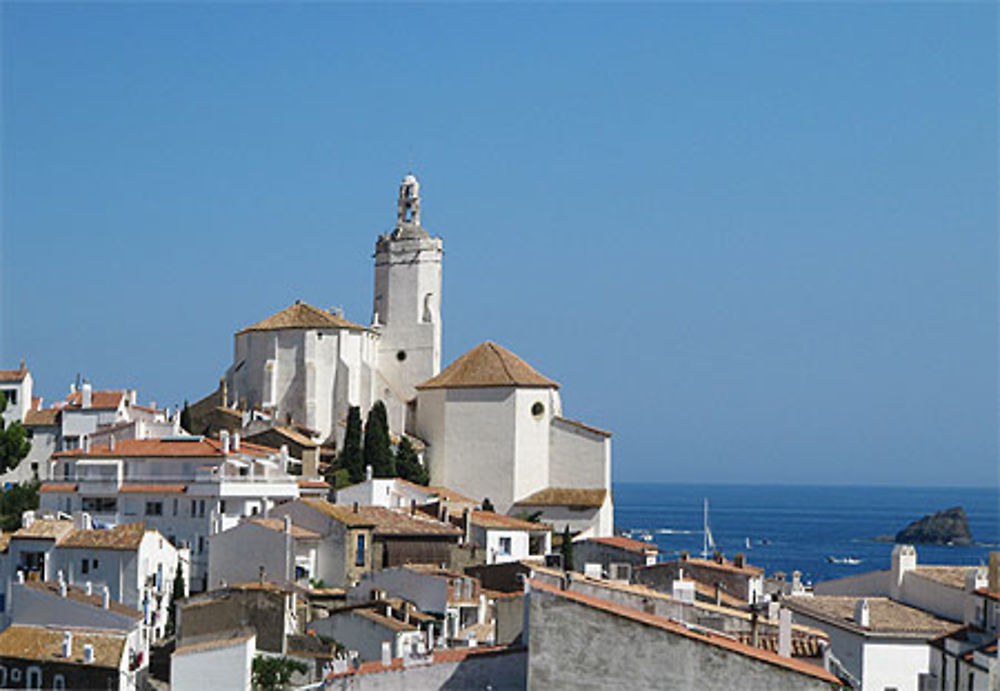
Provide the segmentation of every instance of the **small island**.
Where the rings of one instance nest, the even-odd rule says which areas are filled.
[[[962,507],[954,507],[926,516],[911,523],[895,535],[895,543],[968,546],[972,544],[972,537],[968,524],[968,517]]]

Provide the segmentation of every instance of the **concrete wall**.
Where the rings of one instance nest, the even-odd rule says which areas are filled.
[[[246,522],[209,538],[209,588],[217,588],[227,584],[253,582],[259,580],[262,568],[266,580],[282,581],[286,579],[293,580],[293,561],[289,557],[289,547],[294,551],[294,543],[289,536],[250,522]]]
[[[657,689],[684,691],[692,689],[733,689],[770,691],[803,690],[829,691],[829,684],[818,679],[685,636],[673,633],[553,595],[535,590],[529,594],[527,607],[529,622],[528,689],[568,688],[585,689],[605,688],[607,681],[613,679],[616,688]]]
[[[348,603],[360,603],[370,601],[372,588],[384,590],[388,596],[402,598],[412,603],[422,612],[442,614],[446,611],[449,594],[448,583],[445,578],[419,573],[406,568],[398,567],[369,573],[364,575],[358,585],[348,592],[347,597]]]
[[[255,653],[255,637],[251,638],[235,645],[188,653],[174,654],[171,659],[171,688],[175,691],[250,691],[252,676],[252,663]]]
[[[549,487],[550,424],[556,399],[554,388],[517,388],[515,392],[514,426],[515,444],[513,463],[514,475],[514,501]],[[537,416],[531,410],[538,403],[544,408]],[[510,504],[502,506],[495,502],[498,511],[506,513]]]
[[[491,689],[495,691],[521,691],[526,688],[526,666],[527,654],[522,650],[473,654],[458,662],[439,662],[425,666],[412,666],[394,670],[347,676],[333,679],[324,686],[325,691],[389,691],[435,689],[451,691],[466,691],[472,689]]]
[[[552,420],[550,428],[550,484],[554,487],[579,488],[595,488],[610,487],[610,438],[562,421],[557,418]]]
[[[289,614],[292,609],[292,595],[268,590],[231,590],[226,592],[218,591],[210,595],[204,595],[179,603],[177,628],[179,645],[184,645],[191,640],[202,636],[215,635],[251,627],[256,633],[256,644],[259,650],[282,654],[285,650],[285,635],[294,632],[289,626]]]
[[[310,628],[320,635],[331,638],[350,650],[357,651],[362,661],[380,660],[382,653],[382,642],[388,642],[392,645],[392,657],[401,657],[406,649],[424,640],[426,635],[418,630],[396,630],[360,615],[353,611],[348,611],[333,614],[326,618],[315,620],[310,623]]]

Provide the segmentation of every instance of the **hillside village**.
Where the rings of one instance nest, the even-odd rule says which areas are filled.
[[[15,522],[0,537],[0,688],[216,689],[633,688],[692,689],[998,689],[997,642],[1000,595],[997,554],[986,567],[925,565],[912,545],[898,544],[884,570],[806,586],[798,574],[765,573],[742,554],[659,555],[654,544],[616,534],[612,488],[612,433],[571,416],[572,391],[564,410],[561,385],[531,366],[497,333],[445,366],[442,362],[442,240],[423,228],[419,180],[408,174],[399,185],[395,225],[375,240],[373,309],[366,325],[300,300],[234,334],[232,364],[180,411],[140,402],[138,391],[105,389],[85,380],[73,383],[64,399],[48,405],[34,394],[34,374],[26,364],[0,372],[4,427],[30,442],[3,477],[8,492],[37,492],[37,504],[16,508]]]

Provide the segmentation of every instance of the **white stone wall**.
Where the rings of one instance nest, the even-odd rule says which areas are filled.
[[[256,649],[256,636],[234,645],[187,653],[175,653],[171,659],[171,690],[180,691],[250,691],[252,678],[252,664]]]
[[[370,601],[372,589],[377,588],[386,592],[388,596],[401,598],[413,603],[421,612],[442,614],[446,611],[448,599],[448,587],[446,579],[432,575],[417,573],[401,566],[367,573],[358,584],[349,590],[347,597],[349,603],[361,603]]]
[[[380,623],[364,617],[352,611],[348,611],[312,621],[309,626],[319,635],[331,637],[348,649],[357,651],[362,661],[381,660],[382,642],[390,642],[393,657],[401,657],[405,649],[425,638],[425,634],[420,631],[397,631]]]
[[[294,553],[294,543],[291,537],[256,524],[246,522],[209,538],[209,589],[218,588],[226,584],[257,582],[263,567],[265,579],[281,582],[294,577],[294,572],[288,573],[294,563],[289,557],[289,546]]]
[[[383,236],[376,248],[373,318],[378,317],[380,334],[378,363],[380,370],[392,387],[407,401],[415,395],[414,386],[434,376],[440,371],[441,349],[441,273],[443,249],[441,238],[421,238],[390,240]],[[403,360],[398,357],[400,353],[406,354]]]
[[[878,641],[870,640],[864,645],[863,680],[862,691],[882,691],[887,688],[895,688],[899,691],[918,691],[918,679],[920,674],[928,672],[930,668],[930,648],[924,641],[908,641],[898,640]]]
[[[496,564],[510,562],[530,557],[530,536],[527,531],[519,530],[487,529],[473,525],[473,539],[477,544],[484,545],[487,551],[487,564]],[[500,546],[503,539],[509,540],[510,549],[505,552]]]
[[[550,427],[550,486],[564,488],[610,488],[611,448],[611,438],[554,418]]]
[[[515,445],[512,463],[514,470],[514,484],[512,501],[525,497],[549,486],[550,421],[553,415],[554,401],[554,388],[519,388],[514,390],[514,427]],[[536,404],[540,404],[543,409],[540,414],[535,414],[531,411]],[[510,505],[502,507],[495,503],[499,511],[506,512]]]

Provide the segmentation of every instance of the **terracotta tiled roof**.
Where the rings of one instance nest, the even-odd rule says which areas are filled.
[[[558,423],[563,423],[601,436],[608,437],[614,436],[612,432],[591,426],[578,421],[560,416],[554,416],[552,419]]]
[[[28,369],[21,368],[16,370],[0,370],[0,382],[16,382],[23,381],[28,373]]]
[[[732,562],[723,559],[720,563],[710,559],[704,559],[692,557],[688,557],[678,561],[677,564],[690,564],[699,567],[742,574],[750,576],[756,576],[765,573],[762,568],[745,563],[742,567],[737,566]]]
[[[418,488],[429,492],[437,496],[442,499],[453,502],[460,503],[479,504],[477,500],[461,494],[442,486],[431,486],[425,487],[411,483]]]
[[[119,491],[123,493],[161,493],[176,494],[185,493],[187,486],[183,484],[121,484]]]
[[[367,330],[367,328],[337,316],[330,312],[313,306],[303,302],[298,301],[292,305],[265,319],[239,331],[237,335],[249,332],[288,329],[338,329]]]
[[[253,631],[248,632],[236,632],[227,636],[221,636],[191,643],[179,646],[174,650],[173,655],[182,655],[200,652],[244,644],[257,634]]]
[[[73,523],[68,520],[46,519],[37,519],[31,523],[30,527],[23,527],[14,532],[12,537],[16,539],[51,539],[56,540],[60,539],[73,530]]]
[[[371,518],[360,513],[361,506],[358,512],[354,512],[352,505],[347,505],[333,504],[324,499],[306,497],[299,500],[305,505],[349,527],[373,527],[374,523]]]
[[[817,678],[830,683],[839,684],[839,680],[821,667],[796,659],[783,657],[769,651],[747,645],[720,634],[704,630],[694,631],[680,623],[606,600],[574,591],[562,589],[541,581],[533,579],[529,582],[532,591],[539,591],[569,600],[650,626],[710,645]]]
[[[40,492],[75,492],[79,486],[75,483],[61,483],[45,482],[47,483],[42,483],[39,489]]]
[[[399,632],[412,631],[416,631],[418,627],[413,624],[407,623],[391,617],[386,616],[369,608],[359,608],[352,611],[353,613],[389,629]]]
[[[73,601],[91,606],[98,609],[103,609],[103,594],[87,595],[85,589],[68,584],[66,598]],[[134,620],[140,620],[144,617],[142,612],[110,599],[108,610]],[[25,586],[39,591],[46,592],[55,597],[60,598],[58,582],[49,581],[26,581]]]
[[[532,522],[510,516],[484,511],[472,511],[470,515],[471,524],[486,528],[492,528],[514,530],[541,531],[552,531],[551,526],[541,523]]]
[[[126,391],[116,390],[94,390],[92,393],[92,401],[89,409],[98,410],[118,409],[126,395]],[[82,406],[82,391],[77,391],[69,394],[65,400],[67,408],[80,409]]]
[[[116,526],[110,529],[93,529],[89,530],[75,529],[69,533],[59,541],[59,547],[75,548],[125,550],[129,551],[138,549],[146,531],[143,523],[130,523]]]
[[[410,535],[445,536],[458,536],[462,534],[461,530],[453,525],[447,524],[419,513],[411,514],[405,509],[396,510],[377,506],[359,506],[359,512],[360,516],[375,526],[374,534],[379,535],[390,535],[399,536]]]
[[[840,627],[864,633],[903,635],[909,634],[924,637],[936,636],[948,631],[960,628],[960,624],[939,618],[923,610],[908,606],[885,597],[874,597],[860,598],[853,596],[812,596],[787,598],[782,601],[794,611]],[[869,605],[870,627],[862,627],[854,622],[854,611],[856,603],[861,599],[867,599]]]
[[[125,635],[113,635],[103,632],[72,630],[72,657],[68,660],[62,655],[65,630],[31,626],[13,625],[0,633],[0,657],[54,663],[86,665],[92,667],[118,669],[121,665],[126,643]],[[84,663],[83,654],[84,645],[92,645],[94,650],[94,662]]]
[[[493,342],[487,341],[462,355],[438,375],[416,386],[417,389],[454,388],[521,387],[546,387],[559,388],[558,384],[540,374],[518,356]]]
[[[575,506],[591,508],[598,508],[602,506],[607,494],[606,489],[548,488],[539,491],[525,498],[518,500],[514,505],[521,506]]]
[[[625,550],[643,554],[649,552],[658,552],[657,546],[653,544],[634,540],[620,536],[607,537],[590,538],[589,541],[598,543]]]
[[[823,638],[816,636],[792,634],[792,657],[816,658],[822,656],[821,642]],[[776,653],[778,652],[778,634],[758,634],[758,647]],[[748,645],[752,645],[753,633],[741,633],[737,635],[741,642]]]
[[[24,426],[28,427],[37,426],[55,426],[59,424],[61,411],[55,408],[50,408],[39,410],[30,410],[25,413]]]
[[[975,592],[980,595],[989,599],[996,601],[1000,601],[1000,592],[996,591],[991,591],[987,588],[978,588]]]
[[[965,579],[968,572],[977,570],[977,566],[928,565],[918,565],[912,571],[913,574],[925,579],[950,587],[964,590],[965,586]]]
[[[477,646],[434,651],[429,664],[437,664],[449,662],[458,662],[470,657],[489,656],[524,652],[524,648],[515,648],[504,646],[495,646],[491,647]],[[334,679],[356,675],[377,673],[387,671],[396,671],[404,669],[403,658],[393,658],[389,665],[384,665],[379,661],[371,661],[362,663],[358,669],[349,669],[343,672],[331,672],[326,677],[327,681]]]
[[[249,521],[275,532],[284,533],[284,520],[280,518],[256,518]],[[302,527],[292,524],[291,529],[291,533],[294,538],[305,539],[320,539],[320,534]]]
[[[306,480],[300,479],[296,481],[300,488],[311,489],[321,489],[326,490],[330,489],[330,485],[326,482],[322,480]]]
[[[188,438],[184,437],[168,437],[157,439],[125,440],[116,442],[114,450],[105,445],[93,446],[89,454],[79,449],[63,451],[53,454],[53,458],[104,458],[149,457],[165,458],[172,457],[194,458],[203,457],[222,457],[221,442],[215,439],[193,436]],[[241,441],[239,452],[231,450],[230,455],[243,454],[258,457],[263,457],[277,453],[275,449]]]

